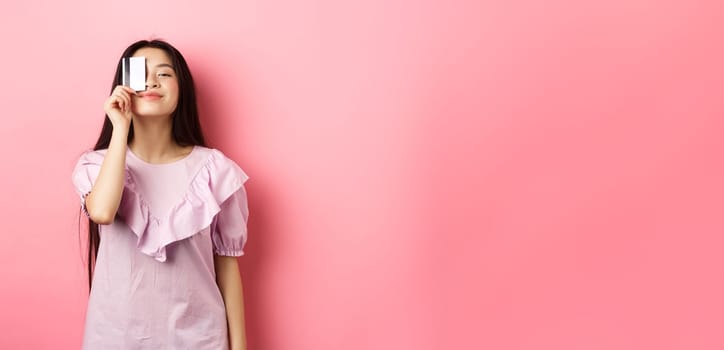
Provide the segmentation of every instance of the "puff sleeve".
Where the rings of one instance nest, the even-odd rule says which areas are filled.
[[[240,188],[221,204],[221,210],[213,219],[210,227],[213,246],[215,255],[238,257],[244,255],[243,249],[247,240],[247,225],[249,214],[247,196],[243,183]]]
[[[92,188],[99,174],[103,159],[102,155],[95,151],[86,151],[81,155],[76,164],[72,173],[72,181],[76,192],[79,197],[82,211],[88,218],[89,216],[85,203],[85,200]]]

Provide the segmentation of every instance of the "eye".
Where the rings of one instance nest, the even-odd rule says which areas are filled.
[[[159,76],[162,76],[171,77],[171,75],[167,73],[159,73]]]

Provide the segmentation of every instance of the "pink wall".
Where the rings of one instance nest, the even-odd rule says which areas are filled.
[[[69,180],[72,166],[82,150],[93,145],[102,121],[102,107],[119,53],[133,40],[155,36],[169,40],[184,53],[196,77],[207,138],[249,172],[251,223],[247,255],[240,260],[245,285],[250,349],[721,349],[724,345],[723,165],[724,7],[717,1],[610,0],[586,5],[578,1],[382,1],[250,2],[129,0],[118,2],[19,1],[0,6],[1,84],[0,157],[3,161],[0,206],[6,233],[0,236],[0,347],[4,349],[78,349],[80,342],[87,294],[78,240],[78,203]]]

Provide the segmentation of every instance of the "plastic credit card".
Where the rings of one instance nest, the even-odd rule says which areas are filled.
[[[146,90],[146,86],[145,82],[146,78],[146,68],[145,57],[122,57],[122,85],[130,87],[136,91],[142,91]]]

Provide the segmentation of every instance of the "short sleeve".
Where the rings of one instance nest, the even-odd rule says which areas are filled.
[[[76,192],[79,197],[81,208],[84,214],[89,217],[85,204],[85,200],[92,188],[98,176],[102,162],[103,156],[94,151],[85,151],[80,157],[76,164],[72,174],[72,181]]]
[[[221,204],[221,211],[214,218],[210,227],[213,245],[215,254],[222,256],[240,256],[244,255],[243,249],[247,240],[247,226],[249,214],[247,196],[243,183],[240,188]]]

